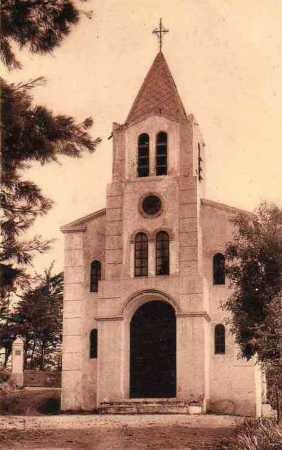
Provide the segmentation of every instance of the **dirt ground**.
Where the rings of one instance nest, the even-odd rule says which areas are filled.
[[[209,450],[214,448],[214,444],[231,433],[232,429],[222,428],[193,428],[175,425],[167,427],[160,426],[139,428],[124,426],[120,428],[111,429],[69,430],[43,431],[10,431],[0,432],[0,450],[13,449],[38,449],[91,450],[170,450]]]
[[[101,427],[97,424],[91,428],[80,430],[72,429],[64,430],[0,431],[0,450],[16,449],[20,450],[25,449],[36,450],[34,449],[89,450],[209,450],[214,449],[214,443],[233,432],[230,428],[198,427],[185,426],[177,416],[172,416],[171,423],[169,417],[165,421],[160,418],[160,422],[148,425],[146,421],[140,420],[137,415],[130,426],[124,424],[116,425],[111,428],[106,426]],[[57,414],[59,406],[60,391],[51,389],[25,389],[0,398],[0,414],[8,415],[37,416],[44,414]],[[110,416],[104,416],[107,421]]]

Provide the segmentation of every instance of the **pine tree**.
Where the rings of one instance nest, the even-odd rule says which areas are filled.
[[[50,243],[37,236],[29,240],[23,240],[22,237],[38,216],[46,214],[51,207],[52,202],[44,196],[39,187],[34,183],[23,178],[24,171],[34,160],[44,164],[57,160],[60,155],[64,155],[77,158],[85,151],[94,152],[99,139],[93,140],[87,132],[93,121],[89,117],[81,123],[76,123],[72,117],[60,115],[55,115],[47,108],[33,104],[30,91],[40,80],[22,85],[9,84],[2,80],[1,119],[2,135],[1,184],[0,197],[2,212],[1,223],[2,241],[0,245],[0,276],[2,280],[2,300],[5,296],[7,290],[11,290],[12,286],[19,285],[23,286],[28,280],[23,268],[30,263],[35,253],[41,253],[48,249]]]
[[[52,275],[52,264],[49,269],[45,271],[38,285],[26,292],[16,308],[14,315],[18,320],[17,333],[24,338],[25,346],[25,366],[29,368],[38,368],[42,370],[53,366],[55,361],[55,356],[60,350],[62,339],[62,316],[63,294],[63,273]]]
[[[19,48],[26,48],[31,52],[39,54],[50,53],[56,47],[60,45],[63,40],[71,31],[71,26],[77,23],[79,19],[80,12],[75,6],[73,1],[69,0],[1,0],[1,25],[0,54],[3,61],[9,69],[20,68],[21,64],[16,58],[13,49],[12,44],[16,44]]]
[[[61,349],[62,335],[62,317],[63,295],[63,273],[52,275],[53,263],[42,275],[33,280],[33,286],[28,288],[23,294],[20,300],[15,308],[7,314],[6,319],[0,325],[0,347],[5,349],[5,365],[10,355],[12,348],[12,344],[16,336],[20,336],[24,339],[25,357],[25,368],[38,368],[42,370],[50,368],[58,364],[58,355]]]
[[[0,245],[0,317],[3,312],[1,307],[6,309],[12,292],[26,288],[29,281],[25,268],[32,260],[35,253],[47,251],[50,243],[38,236],[26,241],[22,238],[38,216],[46,214],[52,205],[52,201],[46,198],[39,187],[31,181],[24,179],[24,171],[32,162],[37,161],[43,164],[56,160],[61,155],[80,157],[84,151],[94,151],[99,139],[94,140],[88,133],[93,121],[89,118],[79,124],[70,116],[54,115],[49,109],[33,104],[30,90],[45,80],[41,77],[27,83],[11,84],[1,79],[1,153],[0,157],[1,177],[0,203],[1,207],[1,230],[2,240]],[[65,37],[70,33],[72,26],[78,22],[81,13],[91,17],[89,12],[79,10],[72,0],[2,0],[1,5],[1,22],[0,55],[5,65],[10,69],[21,68],[13,50],[15,43],[20,49],[25,48],[33,53],[42,54],[51,52],[62,43]]]

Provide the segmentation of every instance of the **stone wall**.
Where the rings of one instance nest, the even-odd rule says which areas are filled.
[[[61,372],[51,371],[24,370],[24,386],[27,387],[61,387]]]
[[[239,349],[234,342],[234,337],[230,332],[226,323],[229,314],[222,309],[222,305],[232,293],[228,279],[224,285],[213,285],[213,256],[219,252],[224,254],[226,243],[232,240],[233,226],[231,220],[238,211],[234,208],[229,207],[206,200],[202,200],[201,220],[203,235],[203,274],[206,280],[209,291],[210,315],[211,319],[210,328],[210,394],[209,411],[220,413],[256,416],[261,414],[261,371],[254,361],[247,361],[240,358]],[[214,354],[214,334],[215,324],[224,324],[226,329],[226,349],[225,354]]]
[[[99,260],[102,265],[102,279],[105,275],[105,209],[85,220],[85,224],[64,229],[65,235],[65,272],[64,305],[63,353],[62,396],[62,410],[78,410],[83,409],[90,410],[96,408],[97,376],[97,359],[89,359],[90,331],[98,326],[95,321],[97,306],[97,292],[90,292],[90,265],[93,260]]]

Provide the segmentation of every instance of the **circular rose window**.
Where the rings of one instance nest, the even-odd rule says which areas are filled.
[[[142,203],[142,208],[145,214],[150,215],[150,216],[157,215],[161,210],[161,202],[160,198],[154,195],[150,195],[146,197],[145,197]]]

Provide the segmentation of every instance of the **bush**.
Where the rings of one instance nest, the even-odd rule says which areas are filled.
[[[14,392],[0,392],[0,415],[28,415],[55,414],[60,414],[60,390],[37,390],[35,391],[22,389],[24,390],[17,390]]]
[[[38,406],[37,409],[39,413],[49,415],[55,415],[60,413],[60,399],[55,397],[45,398]]]
[[[24,413],[22,406],[18,398],[14,395],[10,394],[0,393],[0,414],[3,415],[20,415]]]
[[[10,377],[10,372],[6,370],[0,370],[0,384],[1,384],[8,381]]]
[[[236,429],[234,434],[229,438],[223,440],[218,444],[216,445],[215,450],[282,450],[282,432],[278,425],[270,419],[264,419],[252,420],[247,421]]]

